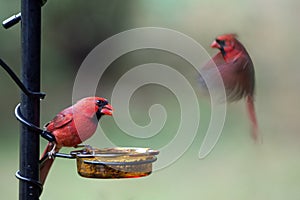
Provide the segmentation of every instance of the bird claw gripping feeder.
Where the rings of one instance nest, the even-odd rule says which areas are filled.
[[[43,185],[40,181],[39,175],[40,167],[47,158],[52,157],[58,157],[72,159],[76,159],[77,163],[77,171],[80,176],[90,178],[131,178],[147,176],[152,173],[152,163],[156,161],[156,156],[159,152],[149,148],[121,147],[98,149],[88,145],[80,146],[83,149],[72,151],[68,154],[60,153],[48,154],[39,161],[39,154],[40,150],[39,143],[39,135],[50,142],[56,142],[55,136],[50,132],[39,128],[40,112],[40,99],[44,99],[45,93],[40,92],[40,57],[41,35],[41,8],[46,2],[46,0],[21,0],[21,13],[14,15],[1,23],[6,30],[21,21],[22,62],[21,81],[18,77],[4,61],[0,58],[0,64],[22,91],[21,96],[21,103],[16,106],[15,111],[15,116],[21,122],[20,145],[20,170],[16,172],[16,177],[20,180],[19,185],[19,199],[23,200],[34,199],[39,199],[43,189]]]

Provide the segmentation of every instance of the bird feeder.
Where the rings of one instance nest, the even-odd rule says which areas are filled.
[[[83,149],[79,150],[72,151],[68,154],[56,153],[55,156],[65,158],[76,159],[77,167],[77,171],[80,176],[88,178],[110,179],[117,178],[135,178],[147,176],[152,173],[152,163],[157,160],[156,156],[159,152],[157,150],[153,150],[149,148],[123,147],[105,148],[100,149],[85,145]]]

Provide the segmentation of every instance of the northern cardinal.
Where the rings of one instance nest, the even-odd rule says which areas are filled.
[[[252,61],[244,46],[237,40],[235,34],[224,34],[216,38],[211,45],[212,48],[216,48],[220,50],[203,68],[203,75],[208,79],[213,80],[215,75],[211,72],[212,67],[216,65],[219,72],[223,80],[224,86],[225,87],[227,100],[231,102],[239,100],[245,98],[249,117],[252,127],[252,138],[256,141],[258,141],[258,128],[254,104],[255,75],[255,73]],[[203,78],[202,81],[203,84]]]
[[[41,159],[46,157],[48,155],[45,161],[41,163],[40,168],[40,181],[43,185],[52,164],[54,160],[53,154],[58,152],[62,147],[75,147],[92,136],[96,130],[98,123],[99,119],[104,115],[112,115],[113,109],[106,99],[99,97],[87,97],[80,100],[75,104],[65,109],[59,113],[49,122],[45,126],[46,130],[50,132],[55,136],[56,142],[49,142],[44,151],[41,157]]]

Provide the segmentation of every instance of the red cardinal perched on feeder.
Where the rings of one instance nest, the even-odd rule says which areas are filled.
[[[254,102],[255,75],[253,64],[251,59],[244,46],[236,39],[236,35],[232,34],[226,34],[217,37],[211,45],[212,48],[216,48],[221,51],[215,55],[210,62],[207,63],[203,68],[203,76],[208,79],[213,80],[214,74],[210,72],[215,63],[223,81],[226,92],[227,100],[231,102],[239,100],[245,97],[246,101],[247,109],[251,123],[252,127],[252,138],[256,141],[258,141],[258,128],[255,111]],[[204,83],[203,80],[200,82]]]
[[[47,154],[49,158],[41,163],[40,170],[40,180],[43,185],[54,159],[52,155],[57,152],[63,147],[75,147],[92,136],[96,130],[98,123],[99,119],[104,115],[112,115],[113,109],[106,99],[99,97],[88,97],[80,100],[75,104],[65,109],[57,114],[55,118],[45,125],[47,131],[51,132],[55,136],[56,142],[52,143],[49,142],[40,158],[44,158]]]

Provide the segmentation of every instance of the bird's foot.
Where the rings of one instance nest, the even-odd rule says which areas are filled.
[[[88,152],[86,153],[94,154],[96,149],[91,146],[92,145],[86,144],[80,144],[73,147],[76,148],[84,148],[84,151]]]
[[[93,149],[93,147],[88,144],[80,144],[73,147],[76,148],[80,148],[89,149]]]
[[[50,159],[54,159],[55,156],[54,156],[56,152],[55,150],[56,148],[56,144],[54,144],[52,149],[48,152],[48,158]]]

